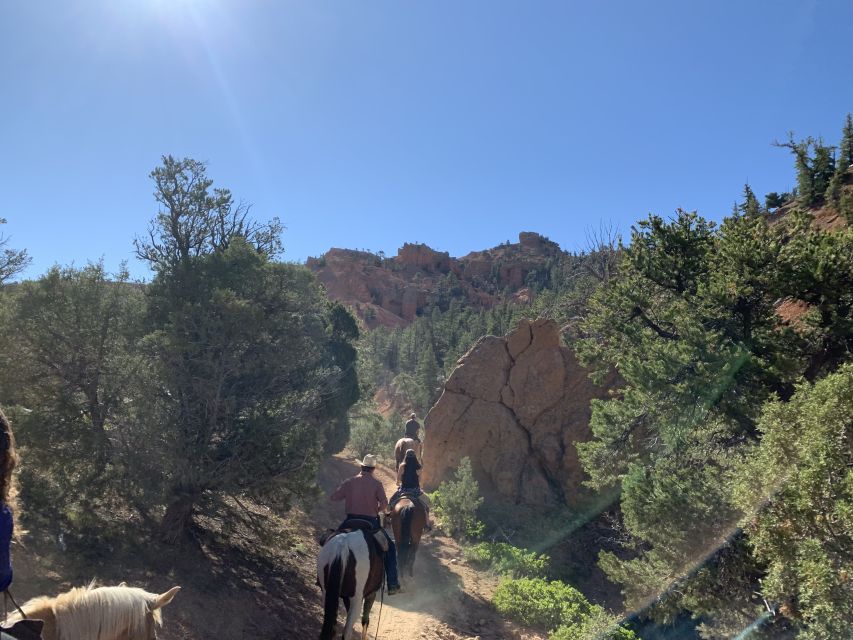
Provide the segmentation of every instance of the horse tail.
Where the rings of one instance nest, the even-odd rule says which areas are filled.
[[[404,556],[408,554],[412,540],[412,524],[415,508],[413,504],[406,504],[401,510],[401,530],[400,553]]]
[[[339,553],[328,567],[327,578],[324,585],[325,590],[324,611],[324,615],[323,624],[320,636],[320,640],[331,640],[334,634],[337,620],[338,604],[340,596],[344,570],[343,554]]]

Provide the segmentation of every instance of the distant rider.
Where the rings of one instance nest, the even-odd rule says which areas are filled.
[[[422,442],[419,436],[420,429],[420,425],[416,418],[416,413],[412,412],[408,420],[405,425],[405,437],[413,439],[418,442]]]
[[[397,573],[397,563],[396,548],[393,541],[380,525],[379,513],[387,511],[388,503],[383,484],[372,475],[376,465],[376,460],[373,455],[369,454],[362,460],[360,473],[344,481],[330,497],[332,501],[345,501],[346,519],[359,519],[371,522],[375,529],[381,530],[388,541],[388,550],[384,556],[384,562],[388,585],[388,594],[393,595],[400,590]]]
[[[415,450],[407,450],[403,461],[398,468],[397,479],[398,488],[391,498],[390,503],[391,509],[405,495],[418,500],[422,505],[426,513],[427,530],[431,530],[432,527],[429,521],[429,509],[430,505],[429,500],[420,487],[420,474],[422,466],[418,461]]]

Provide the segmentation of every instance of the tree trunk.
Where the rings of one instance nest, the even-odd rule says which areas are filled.
[[[174,498],[167,508],[160,525],[160,534],[163,541],[168,544],[176,544],[188,538],[194,511],[194,507],[198,493],[182,492],[174,492]]]

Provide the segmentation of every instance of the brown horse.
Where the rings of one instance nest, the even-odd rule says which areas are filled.
[[[419,461],[421,460],[422,448],[422,443],[412,438],[404,437],[397,441],[395,448],[395,459],[396,465],[395,469],[399,468],[405,456],[406,451],[410,449],[414,450],[415,454]]]
[[[427,514],[423,504],[418,499],[403,495],[393,508],[391,515],[392,528],[397,548],[399,570],[401,575],[407,574],[413,577],[413,565],[421,537],[427,521]]]
[[[175,587],[162,594],[150,593],[140,588],[129,587],[125,585],[98,587],[93,583],[88,586],[71,590],[54,598],[44,597],[35,598],[24,604],[22,608],[28,619],[44,620],[43,640],[91,640],[95,638],[103,640],[156,640],[156,627],[162,624],[161,609],[172,600],[181,587]],[[9,617],[9,622],[19,621],[22,617],[17,612]]]
[[[342,636],[343,640],[351,640],[356,617],[361,611],[362,637],[366,637],[370,611],[375,600],[377,591],[381,588],[384,574],[384,566],[382,552],[370,531],[357,529],[334,534],[324,541],[317,560],[317,570],[318,582],[324,593],[324,617],[320,640],[331,640],[334,636],[337,622],[338,600],[343,599],[347,617]]]

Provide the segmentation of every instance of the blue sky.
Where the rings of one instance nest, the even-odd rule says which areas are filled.
[[[520,230],[537,230],[570,249],[582,246],[585,229],[605,219],[625,230],[650,211],[667,215],[680,206],[717,218],[726,214],[748,180],[759,195],[793,186],[791,158],[769,144],[790,130],[836,141],[846,112],[853,111],[849,27],[853,22],[853,4],[845,0],[520,2],[211,0],[0,0],[0,213],[13,246],[27,248],[35,260],[27,276],[36,276],[53,264],[80,264],[103,257],[111,270],[126,258],[137,277],[147,272],[132,256],[132,241],[157,211],[148,174],[164,153],[209,161],[209,176],[252,205],[259,219],[278,215],[285,224],[286,259],[301,261],[334,245],[394,253],[404,241],[423,242],[457,256],[516,238]]]

